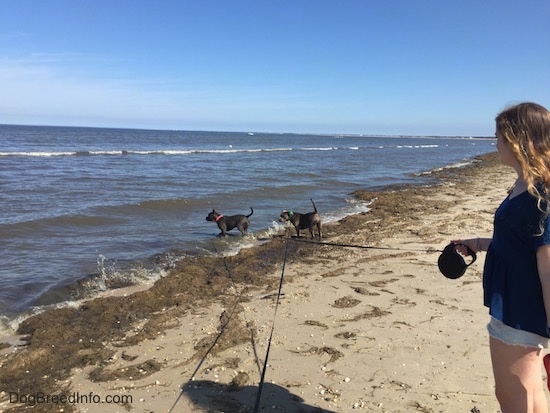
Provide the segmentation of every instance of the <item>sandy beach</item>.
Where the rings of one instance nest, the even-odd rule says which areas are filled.
[[[516,178],[514,170],[501,166],[495,154],[488,154],[465,168],[440,171],[431,186],[394,188],[378,192],[358,192],[355,196],[372,201],[371,211],[324,226],[324,245],[289,239],[283,234],[260,246],[247,249],[232,257],[189,257],[170,268],[168,275],[146,289],[120,290],[70,308],[50,310],[25,320],[19,327],[20,341],[4,339],[0,352],[0,410],[7,412],[253,412],[260,386],[259,412],[497,412],[486,329],[488,314],[482,303],[483,252],[462,278],[452,281],[440,275],[437,258],[450,239],[465,236],[490,236],[493,213]],[[261,378],[272,329],[271,345],[263,384]]]

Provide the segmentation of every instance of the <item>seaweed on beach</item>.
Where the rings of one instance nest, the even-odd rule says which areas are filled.
[[[326,354],[330,355],[330,359],[329,359],[328,363],[334,362],[345,355],[341,352],[331,347],[326,346],[322,347],[312,346],[302,350],[289,350],[293,353],[303,355],[322,355]]]
[[[348,296],[337,299],[332,305],[333,307],[338,308],[349,308],[357,306],[362,301],[349,296]]]
[[[277,279],[270,276],[282,258],[281,249],[282,241],[276,241],[257,248],[256,253],[246,250],[234,257],[196,257],[180,261],[169,275],[157,281],[150,289],[122,297],[106,297],[93,299],[75,308],[52,309],[26,319],[19,327],[18,333],[27,336],[27,345],[3,360],[0,381],[0,390],[6,393],[33,394],[37,392],[59,395],[70,391],[69,385],[59,385],[70,376],[71,369],[92,366],[100,367],[109,364],[117,346],[132,345],[157,335],[160,331],[178,326],[174,322],[178,316],[201,306],[207,306],[210,301],[223,300],[230,288],[240,284],[250,289],[266,288],[272,290],[277,284]],[[225,339],[231,341],[222,347],[238,344],[243,339],[228,335]],[[135,324],[146,321],[139,334],[133,334]],[[14,405],[9,412],[25,411],[25,405]],[[53,404],[42,406],[45,412],[57,410]],[[236,329],[237,334],[248,334],[245,330]],[[64,412],[70,412],[72,407],[67,405]]]

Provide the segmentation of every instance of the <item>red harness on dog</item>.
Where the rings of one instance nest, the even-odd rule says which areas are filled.
[[[223,216],[221,213],[220,215],[216,217],[215,222],[217,223]]]

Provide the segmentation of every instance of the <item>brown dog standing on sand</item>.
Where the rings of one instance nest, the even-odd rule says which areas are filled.
[[[246,234],[249,226],[249,222],[248,218],[253,214],[254,210],[250,206],[251,212],[249,215],[239,215],[225,216],[221,214],[214,210],[207,215],[206,220],[211,221],[216,223],[221,231],[220,236],[227,236],[227,232],[235,228],[236,228],[240,231],[242,235]]]
[[[319,240],[323,239],[322,238],[322,229],[321,217],[312,199],[310,198],[314,208],[314,212],[305,213],[305,214],[300,213],[289,210],[283,210],[279,218],[279,222],[291,222],[294,226],[297,233],[297,237],[300,237],[300,231],[308,228],[312,239],[315,237],[314,232],[314,228],[317,228]]]

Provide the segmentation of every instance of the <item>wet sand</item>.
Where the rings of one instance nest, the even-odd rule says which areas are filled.
[[[192,257],[178,262],[168,275],[146,290],[97,298],[73,308],[50,310],[25,320],[18,328],[24,342],[2,350],[0,361],[0,410],[10,412],[254,412],[272,328],[270,351],[258,408],[259,412],[411,412],[495,412],[499,409],[494,396],[486,327],[488,315],[482,304],[481,279],[484,253],[459,280],[447,280],[438,271],[436,258],[450,239],[463,236],[491,236],[492,214],[516,178],[513,170],[501,166],[495,153],[481,157],[470,167],[439,172],[432,186],[391,188],[378,192],[358,191],[357,197],[373,201],[371,211],[324,226],[324,245],[287,239],[283,234],[261,246],[247,249],[232,257]]]

